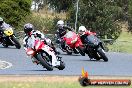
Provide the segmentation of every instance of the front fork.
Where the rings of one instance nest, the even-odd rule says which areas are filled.
[[[82,56],[85,56],[84,48],[80,46],[77,47],[77,48],[79,52]]]
[[[9,39],[14,46],[15,44],[15,43],[12,39],[13,37],[16,38],[13,34],[12,36],[9,36]]]
[[[103,43],[101,41],[100,45],[103,50],[105,50]]]

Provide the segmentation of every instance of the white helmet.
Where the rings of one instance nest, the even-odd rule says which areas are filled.
[[[64,25],[64,21],[63,20],[59,20],[57,23],[57,25]]]
[[[78,31],[80,35],[84,35],[87,30],[85,27],[86,26],[80,26]]]

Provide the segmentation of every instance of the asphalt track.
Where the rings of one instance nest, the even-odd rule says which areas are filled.
[[[48,71],[40,65],[37,65],[33,64],[29,56],[28,58],[23,49],[24,48],[18,49],[13,48],[15,47],[3,48],[0,44],[0,61],[5,61],[12,64],[11,66],[5,69],[0,69],[0,75],[73,75],[81,75],[81,70],[83,66],[85,70],[88,71],[89,75],[94,75],[117,76],[132,76],[132,54],[119,53],[109,52],[105,54],[108,56],[109,60],[108,62],[103,62],[103,60],[98,61],[94,61],[93,59],[91,62],[87,55],[86,56],[76,55],[74,54],[70,56],[63,53],[60,55],[64,58],[61,59],[65,62],[66,66],[67,67],[63,70],[59,70],[55,68],[53,71]]]

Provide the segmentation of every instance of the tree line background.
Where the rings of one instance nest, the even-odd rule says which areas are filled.
[[[52,18],[46,17],[42,17],[35,15],[33,15],[34,11],[31,11],[32,2],[34,2],[34,7],[35,13],[40,13],[41,10],[47,10],[47,9],[55,13],[66,13],[66,18],[64,19],[67,24],[73,27],[74,27],[75,19],[75,14],[76,10],[77,0],[1,0],[0,3],[0,17],[4,18],[5,21],[10,24],[18,30],[22,30],[24,23],[28,22],[33,23],[38,30],[49,30],[50,33],[56,30],[56,23],[60,18],[56,16]],[[108,38],[117,39],[121,32],[119,23],[123,21],[127,22],[128,24],[128,31],[131,32],[132,30],[132,0],[79,0],[79,4],[78,21],[77,26],[78,28],[81,24],[82,25],[86,26],[86,28],[96,32],[103,38]]]

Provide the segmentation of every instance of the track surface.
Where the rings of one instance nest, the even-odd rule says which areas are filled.
[[[0,60],[3,61],[8,61],[6,62],[12,63],[12,67],[5,69],[0,69],[0,75],[23,75],[28,74],[28,75],[32,74],[37,75],[81,75],[81,70],[83,66],[85,70],[88,71],[89,75],[97,75],[114,76],[132,76],[132,54],[118,53],[110,52],[105,54],[108,56],[109,60],[108,62],[103,62],[103,60],[99,61],[90,61],[90,60],[87,55],[85,56],[75,55],[75,54],[70,56],[63,53],[61,54],[62,58],[63,56],[62,61],[63,59],[66,65],[66,67],[65,69],[61,71],[55,68],[53,71],[48,71],[45,69],[41,67],[43,66],[33,64],[29,56],[28,58],[23,49],[23,48],[19,50],[20,49],[15,49],[14,47],[4,48],[1,45],[0,48]]]

